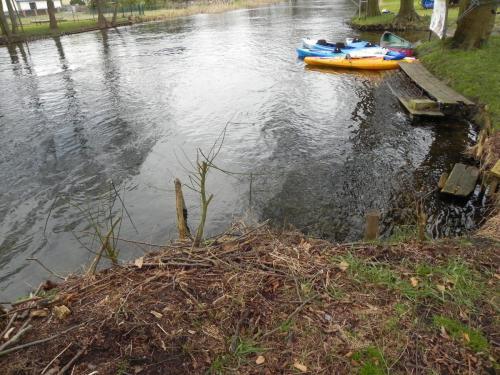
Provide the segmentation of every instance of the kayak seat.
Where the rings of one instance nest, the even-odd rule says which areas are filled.
[[[329,43],[325,40],[324,39],[320,39],[318,40],[317,40],[316,44],[323,46],[334,47],[335,47],[335,45],[331,43]]]
[[[346,47],[345,43],[341,42],[337,42],[336,44],[335,42],[335,47],[340,49],[341,48],[346,48]]]

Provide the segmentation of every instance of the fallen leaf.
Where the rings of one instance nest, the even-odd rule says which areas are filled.
[[[338,266],[342,271],[346,271],[348,269],[349,265],[347,262],[343,261],[339,263]]]
[[[495,273],[494,276],[496,279],[500,280],[500,274]]]
[[[438,284],[437,286],[436,284],[436,288],[441,292],[444,292],[446,289],[444,285],[442,285]]]
[[[414,277],[411,277],[410,280],[410,282],[413,287],[417,287],[419,282],[418,283],[418,279]]]
[[[464,339],[466,342],[470,342],[470,338],[468,334],[464,332],[462,334]]]
[[[57,319],[62,320],[66,318],[71,314],[71,311],[67,306],[63,305],[59,305],[61,306],[56,306],[53,308],[53,312]]]
[[[449,339],[449,335],[448,335],[444,326],[441,326],[441,336],[444,338]]]
[[[136,259],[135,258],[134,265],[137,266],[139,269],[142,268],[144,261],[144,257],[140,257]]]
[[[188,333],[192,335],[196,333],[196,331],[190,330],[188,330]]]
[[[43,318],[48,316],[48,310],[46,309],[40,309],[38,310],[32,310],[30,313],[30,317],[35,318]]]
[[[293,365],[293,367],[304,373],[308,371],[307,367],[304,365],[298,362],[295,362]]]
[[[255,363],[258,365],[260,365],[264,363],[265,361],[265,357],[261,355],[259,355],[256,359]]]
[[[153,310],[151,310],[150,313],[158,319],[160,319],[164,316],[162,314]]]

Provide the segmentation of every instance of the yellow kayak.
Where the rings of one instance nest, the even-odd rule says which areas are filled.
[[[306,64],[313,66],[339,68],[354,69],[377,70],[387,70],[399,68],[399,62],[405,60],[384,60],[383,57],[355,58],[332,58],[310,57],[306,57],[304,60]]]

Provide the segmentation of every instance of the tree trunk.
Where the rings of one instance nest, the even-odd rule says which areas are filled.
[[[8,43],[10,42],[11,38],[11,33],[5,14],[3,7],[3,2],[0,0],[0,28]]]
[[[11,23],[11,29],[13,34],[16,34],[18,29],[18,25],[17,21],[16,14],[15,10],[11,1],[13,0],[6,0],[6,3],[10,19]]]
[[[457,24],[457,28],[453,37],[453,46],[457,48],[466,49],[479,48],[488,40],[494,26],[497,6],[497,4],[493,3],[488,5],[484,5],[473,8],[473,10],[469,11],[463,16],[464,12],[470,7],[470,0],[462,0],[460,4],[460,15]]]
[[[401,0],[400,4],[400,8],[398,13],[394,20],[394,24],[398,24],[402,25],[414,22],[420,20],[420,18],[415,10],[414,4],[414,0]]]
[[[116,2],[114,3],[113,14],[111,24],[114,28],[116,25],[117,16],[118,6],[118,2]]]
[[[368,0],[366,4],[367,5],[364,5],[362,10],[362,14],[366,15],[366,17],[369,17],[380,16],[381,14],[379,7],[378,0]]]
[[[46,0],[47,6],[47,11],[49,16],[50,26],[50,30],[58,30],[57,20],[55,14],[55,6],[53,0]]]
[[[96,2],[96,7],[98,15],[97,26],[100,28],[106,28],[107,26],[107,21],[103,13],[102,6],[102,0],[95,0]]]

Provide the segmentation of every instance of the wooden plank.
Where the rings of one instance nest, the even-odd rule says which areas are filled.
[[[401,62],[400,67],[408,76],[430,96],[436,99],[438,103],[445,105],[457,105],[462,103],[466,105],[474,105],[474,103],[452,89],[434,76],[418,62],[409,63]]]
[[[500,161],[499,159],[491,170],[490,173],[495,176],[495,177],[500,178]]]
[[[401,97],[398,97],[398,99],[405,108],[411,115],[418,116],[428,116],[439,117],[443,117],[444,115],[441,111],[437,110],[423,109],[424,110],[414,109],[410,103],[410,101]]]
[[[465,197],[472,193],[474,191],[479,174],[479,170],[475,167],[471,166],[467,166],[458,162],[454,167],[448,178],[444,187],[440,192],[458,196]]]

